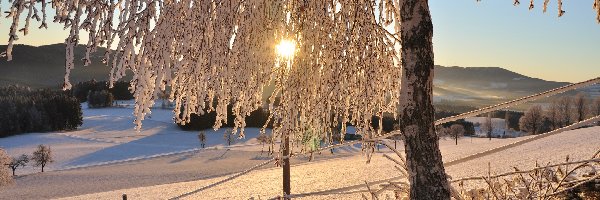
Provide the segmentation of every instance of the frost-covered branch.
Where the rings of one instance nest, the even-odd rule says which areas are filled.
[[[74,49],[85,31],[88,39],[84,60],[85,66],[91,63],[90,55],[100,46],[106,47],[103,60],[110,66],[110,84],[125,76],[127,71],[134,72],[130,88],[135,98],[135,124],[138,129],[160,93],[167,87],[171,87],[170,100],[175,102],[174,116],[176,122],[186,124],[192,114],[218,113],[214,129],[227,122],[227,105],[232,105],[235,125],[233,131],[243,137],[246,116],[263,104],[269,104],[275,136],[290,132],[292,141],[307,128],[313,128],[323,135],[330,131],[331,124],[352,122],[362,131],[370,130],[370,122],[373,115],[382,116],[384,112],[396,113],[399,99],[400,74],[395,47],[398,42],[398,35],[385,29],[396,19],[397,9],[394,1],[370,0],[366,1],[240,0],[224,1],[204,0],[160,1],[154,0],[54,0],[49,3],[55,12],[52,22],[60,24],[70,32],[65,41],[66,49],[66,70],[63,89],[70,89],[69,76],[74,66]],[[13,0],[9,14],[12,19],[7,56],[12,60],[12,47],[19,31],[27,34],[31,18],[42,22],[40,27],[46,27],[46,0]],[[288,58],[278,56],[275,47],[281,40],[291,40],[297,45],[292,57]],[[262,101],[263,89],[273,83],[276,87],[268,102]],[[26,15],[24,28],[19,29],[21,14]],[[40,5],[43,17],[38,17]]]

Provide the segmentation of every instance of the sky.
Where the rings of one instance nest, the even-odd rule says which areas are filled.
[[[527,76],[557,81],[579,82],[600,76],[600,24],[597,23],[591,0],[564,0],[563,8],[566,12],[563,17],[558,18],[556,0],[552,0],[546,14],[542,12],[542,0],[536,0],[536,6],[533,11],[528,10],[529,1],[521,0],[521,5],[514,7],[511,0],[484,0],[480,2],[473,0],[430,0],[430,7],[434,25],[434,38],[435,64],[445,66],[480,67],[501,67]],[[45,31],[37,30],[38,23],[33,22],[29,35],[25,36],[20,35],[20,40],[16,44],[26,44],[36,46],[63,42],[68,33],[59,26],[49,23],[49,29]],[[3,17],[0,21],[0,44],[6,44],[8,40],[9,21]],[[7,10],[7,4],[4,0],[0,0],[3,4],[2,10]],[[82,42],[86,41],[86,36],[82,36]],[[49,22],[53,15],[49,13]]]

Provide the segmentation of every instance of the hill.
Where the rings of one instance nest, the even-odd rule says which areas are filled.
[[[62,87],[63,79],[65,72],[65,51],[64,44],[55,44],[36,47],[25,45],[15,45],[13,49],[13,61],[7,61],[4,59],[0,59],[0,85],[15,84],[26,85],[35,88],[58,88]],[[75,69],[72,70],[70,78],[72,83],[93,79],[100,80],[107,80],[110,68],[101,62],[105,48],[98,48],[97,52],[91,55],[93,61],[91,65],[84,67],[81,59],[85,56],[85,45],[79,45],[75,47]],[[0,45],[0,49],[6,49],[6,45]]]
[[[559,82],[543,80],[542,79],[530,77],[498,67],[454,67],[435,66],[434,89],[434,101],[438,102],[445,101],[459,101],[476,106],[501,102],[537,93],[570,84],[567,82]]]
[[[451,100],[452,104],[461,104],[475,106],[487,105],[521,97],[569,84],[565,82],[548,81],[523,75],[498,67],[453,67],[435,66],[434,89],[434,101],[438,103]],[[36,88],[61,88],[65,71],[64,66],[65,51],[63,43],[38,47],[23,45],[15,45],[13,53],[15,58],[9,62],[0,59],[0,85],[15,84],[27,85]],[[80,45],[75,48],[76,67],[71,74],[72,83],[93,79],[100,80],[107,80],[110,68],[100,62],[105,49],[100,47],[92,56],[93,63],[85,68],[81,60],[85,54],[85,45]],[[273,90],[273,86],[267,86],[264,91],[269,92]],[[582,90],[591,94],[599,91],[595,90]],[[6,45],[0,45],[0,49],[5,49]],[[268,95],[264,95],[265,100]]]

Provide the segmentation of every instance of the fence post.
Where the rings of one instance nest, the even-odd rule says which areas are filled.
[[[290,176],[290,153],[289,131],[288,133],[284,133],[284,143],[283,154],[284,158],[282,159],[283,173],[283,185],[284,199],[289,199],[285,196],[290,195],[291,195],[291,186],[290,181],[291,183]]]

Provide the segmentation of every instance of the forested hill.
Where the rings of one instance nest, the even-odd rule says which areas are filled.
[[[523,75],[498,67],[451,67],[435,66],[434,85],[434,92],[437,99],[456,100],[475,99],[512,99],[537,93],[569,84],[568,82],[560,82],[548,81]]]
[[[0,59],[0,85],[17,84],[29,86],[35,88],[58,88],[62,87],[63,79],[65,72],[65,48],[64,44],[55,44],[36,47],[25,45],[15,45],[13,49],[13,61],[8,61],[4,58]],[[75,49],[75,68],[71,73],[71,82],[75,83],[92,79],[101,80],[107,80],[110,68],[100,62],[105,51],[105,48],[98,48],[97,52],[91,55],[92,64],[84,68],[82,59],[85,55],[85,45],[78,45]],[[7,45],[0,45],[0,51],[4,51]]]

